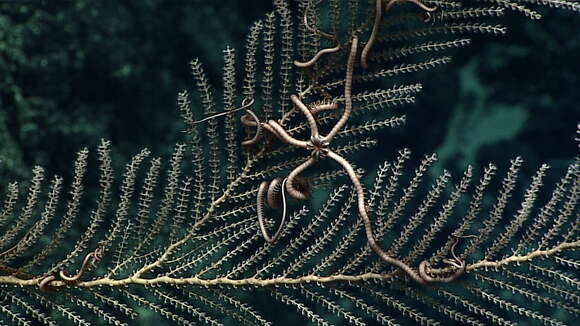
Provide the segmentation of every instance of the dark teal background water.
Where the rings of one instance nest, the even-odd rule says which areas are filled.
[[[187,63],[196,56],[201,59],[212,83],[221,85],[222,50],[228,45],[241,51],[248,26],[272,8],[268,1],[185,1],[135,0],[113,1],[44,1],[12,2],[0,0],[0,178],[5,185],[7,180],[27,177],[32,166],[39,163],[52,173],[69,176],[75,152],[85,145],[93,150],[101,137],[112,140],[117,162],[124,162],[144,147],[149,147],[156,156],[168,157],[174,143],[183,137],[183,128],[175,105],[177,91],[194,87]],[[541,163],[548,162],[554,170],[545,179],[552,185],[577,151],[577,144],[573,141],[576,125],[580,120],[580,16],[557,10],[548,10],[542,21],[532,23],[517,13],[508,17],[509,36],[475,38],[473,46],[456,52],[452,64],[418,75],[425,89],[415,105],[405,107],[409,123],[403,128],[381,134],[382,149],[366,154],[367,170],[393,156],[397,149],[407,147],[413,150],[416,160],[426,153],[437,152],[441,158],[437,169],[447,168],[457,176],[471,163],[480,171],[490,160],[505,169],[510,159],[519,155],[525,158],[522,179],[529,178]]]

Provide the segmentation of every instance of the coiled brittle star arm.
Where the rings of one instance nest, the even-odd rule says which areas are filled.
[[[61,270],[58,275],[66,282],[77,282],[83,275],[89,267],[91,261],[99,262],[102,257],[102,251],[100,247],[94,251],[86,255],[84,259],[80,269],[76,275],[72,276],[68,276],[66,272]]]
[[[246,122],[245,115],[242,118],[242,123],[249,126],[256,126],[256,132],[252,138],[248,140],[242,141],[242,146],[248,146],[253,145],[257,143],[261,135],[262,131],[262,125],[259,120],[256,114],[249,108],[253,105],[255,99],[244,99],[242,102],[242,107],[245,108],[246,114],[253,120]]]
[[[62,270],[58,273],[63,282],[70,284],[78,283],[80,279],[88,269],[92,261],[99,262],[102,258],[103,253],[102,248],[97,248],[92,252],[88,253],[83,260],[81,267],[77,273],[73,276],[69,276],[65,271]],[[47,275],[39,280],[38,284],[39,290],[44,291],[48,291],[53,281],[56,281],[56,277],[53,275]]]
[[[45,277],[44,277],[39,281],[38,286],[39,290],[44,292],[48,291],[49,287],[51,282],[55,280],[57,278],[53,275],[49,275]]]
[[[275,178],[272,182],[264,181],[261,184],[258,190],[257,203],[257,211],[259,227],[266,242],[271,243],[275,242],[280,235],[286,220],[287,210],[287,204],[284,191],[284,187],[288,179],[286,178],[282,182],[280,188],[280,178]],[[279,206],[274,198],[281,194],[282,207],[283,207],[282,219],[277,230],[272,237],[270,236],[267,230],[266,225],[264,220],[265,216],[263,199],[266,192],[267,192],[268,202],[271,207]]]
[[[314,157],[310,157],[309,159],[291,171],[287,178],[286,189],[290,195],[294,198],[298,200],[303,200],[307,199],[309,194],[303,192],[295,188],[296,180],[300,173],[302,172],[315,163],[317,159]]]

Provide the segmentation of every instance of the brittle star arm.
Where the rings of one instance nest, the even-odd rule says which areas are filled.
[[[338,104],[336,102],[332,102],[330,103],[326,103],[317,105],[310,108],[310,113],[311,111],[312,115],[315,115],[322,111],[333,110],[337,109],[338,108]]]
[[[100,249],[96,249],[96,250],[87,254],[84,259],[80,269],[76,275],[72,276],[68,276],[66,272],[62,270],[59,272],[59,276],[65,281],[68,282],[77,282],[83,275],[89,267],[91,260],[98,261],[100,261],[101,257],[101,253]]]
[[[53,281],[57,278],[53,275],[48,275],[40,280],[38,284],[39,290],[44,291],[42,292],[48,291],[48,287],[52,281]]]
[[[290,196],[298,200],[304,200],[308,198],[308,194],[301,191],[295,188],[295,180],[298,175],[313,164],[318,160],[314,157],[310,157],[309,159],[291,171],[287,178],[286,189]]]
[[[262,123],[254,112],[250,109],[246,109],[247,115],[243,115],[240,119],[243,125],[247,127],[257,127],[255,135],[252,139],[248,140],[242,142],[242,145],[251,145],[255,144],[259,140],[262,135],[263,128],[270,133],[278,138],[281,138],[271,126],[266,123]]]
[[[376,0],[375,13],[375,18],[374,23],[371,34],[361,53],[361,65],[364,69],[368,69],[368,65],[367,58],[369,52],[374,44],[379,28],[382,16],[382,0]]]
[[[309,1],[305,10],[303,22],[306,29],[310,32],[333,41],[336,43],[335,47],[323,49],[317,52],[313,58],[308,61],[304,62],[299,61],[295,60],[294,65],[300,68],[307,68],[315,64],[319,60],[322,55],[327,54],[334,53],[339,51],[341,47],[340,41],[333,35],[326,33],[314,28],[309,24],[308,19],[308,14],[313,1]]]
[[[227,111],[216,113],[199,120],[194,121],[193,124],[198,124],[218,117],[231,114],[242,110],[248,110],[252,106],[254,102],[253,98],[249,99],[244,99],[242,103],[242,106]]]
[[[367,59],[368,55],[376,40],[382,17],[383,12],[382,7],[383,0],[376,0],[375,13],[375,17],[373,27],[371,33],[368,40],[363,49],[361,55],[361,65],[365,70],[368,69],[368,63]],[[393,5],[403,2],[410,2],[416,5],[425,11],[429,16],[425,20],[425,22],[429,21],[430,17],[430,13],[438,9],[435,7],[428,7],[424,4],[417,0],[389,0],[385,8],[385,12],[389,11]]]
[[[271,197],[275,195],[271,190],[272,186],[277,179],[273,180],[272,183],[265,181],[262,182],[258,190],[257,203],[257,209],[258,221],[260,229],[264,238],[268,243],[272,243],[276,241],[280,235],[282,230],[285,223],[287,212],[287,204],[284,189],[284,187],[287,181],[287,177],[282,183],[282,185],[280,189],[282,198],[283,211],[282,215],[282,219],[279,226],[277,230],[271,238],[265,225],[264,216],[265,216],[264,209],[264,205],[263,200],[265,192],[267,191],[268,201],[271,202]]]
[[[401,2],[410,2],[416,5],[427,12],[433,12],[437,10],[437,7],[429,7],[424,4],[419,0],[390,0],[387,4],[385,8],[385,12],[389,10],[395,4]]]
[[[273,129],[274,130],[274,134],[281,140],[288,144],[306,149],[308,148],[308,143],[309,142],[305,141],[298,140],[288,134],[280,124],[273,120],[270,120],[267,125]]]
[[[412,3],[416,5],[423,10],[424,10],[427,15],[425,19],[424,18],[424,22],[426,22],[430,21],[431,17],[431,13],[437,10],[438,8],[437,6],[431,7],[429,7],[422,3],[421,0],[389,0],[385,8],[385,12],[389,10],[390,10],[391,7],[397,3],[404,2],[408,2]]]
[[[308,107],[299,99],[297,95],[291,95],[291,99],[292,101],[299,109],[304,115],[306,117],[309,127],[311,131],[311,137],[317,137],[319,134],[318,128],[314,116]]]
[[[241,142],[242,146],[247,146],[252,145],[257,143],[261,135],[262,131],[262,125],[259,120],[259,119],[256,114],[252,111],[248,109],[247,108],[246,113],[252,118],[253,122],[248,124],[247,122],[242,121],[243,124],[247,125],[251,125],[256,127],[256,131],[254,136],[251,139],[247,140]]]
[[[422,261],[419,266],[419,273],[422,278],[427,282],[443,282],[448,283],[455,280],[465,273],[466,269],[466,265],[465,261],[456,255],[455,249],[459,242],[460,238],[478,238],[474,235],[466,235],[462,236],[452,235],[455,239],[454,243],[451,246],[451,250],[452,259],[443,259],[443,262],[449,265],[452,270],[455,269],[454,273],[446,277],[438,276],[434,277],[428,274],[431,267],[430,263],[426,260]],[[443,269],[439,271],[446,270]]]
[[[460,277],[465,271],[466,266],[464,261],[462,261],[457,265],[451,262],[446,262],[448,263],[456,268],[455,272],[449,276],[445,277],[432,277],[427,273],[427,269],[430,268],[430,264],[426,259],[420,263],[419,268],[419,274],[424,281],[428,283],[439,282],[448,283],[453,281]]]
[[[347,67],[344,92],[345,100],[345,108],[343,114],[339,120],[331,130],[328,135],[323,138],[323,140],[330,143],[334,137],[338,132],[346,123],[350,116],[352,109],[352,99],[351,94],[353,74],[354,64],[358,46],[358,37],[354,34],[352,41],[351,48],[348,59],[347,63]]]
[[[323,55],[328,54],[334,53],[339,51],[341,47],[340,43],[341,42],[335,41],[336,45],[335,47],[322,49],[315,54],[314,57],[309,60],[305,62],[303,62],[296,60],[294,61],[294,65],[299,68],[307,68],[313,66]]]
[[[303,23],[304,23],[306,29],[312,33],[316,34],[328,39],[335,39],[335,36],[325,32],[323,32],[310,26],[309,22],[308,21],[308,13],[310,10],[310,6],[312,5],[312,1],[309,1],[307,5],[303,19]]]
[[[372,228],[372,224],[366,210],[366,207],[364,195],[364,191],[359,178],[350,163],[346,159],[330,150],[329,151],[327,156],[334,160],[342,166],[347,173],[353,184],[357,193],[359,215],[363,221],[367,238],[367,241],[372,250],[379,255],[382,260],[386,262],[397,266],[403,270],[410,277],[420,284],[425,284],[426,282],[416,271],[402,261],[388,255],[379,245],[374,235]]]

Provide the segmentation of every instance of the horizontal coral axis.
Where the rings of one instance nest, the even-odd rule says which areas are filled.
[[[356,282],[373,280],[378,281],[384,281],[391,280],[395,275],[395,273],[382,274],[380,273],[365,273],[354,275],[345,275],[341,274],[328,276],[309,275],[295,278],[289,277],[281,277],[266,279],[253,278],[237,279],[226,278],[204,279],[195,277],[187,278],[176,278],[164,276],[149,279],[138,277],[131,277],[123,279],[116,279],[104,278],[77,283],[73,286],[86,288],[93,287],[106,286],[113,287],[131,285],[146,285],[168,284],[179,285],[212,286],[224,285],[235,286],[257,286],[262,287],[282,285],[317,283],[348,282]],[[467,268],[468,271],[485,268],[499,268],[511,264],[516,264],[530,261],[536,258],[551,256],[568,249],[576,249],[580,247],[580,240],[571,242],[563,242],[549,249],[543,250],[537,250],[524,255],[515,255],[496,261],[488,261],[484,260],[471,264]],[[37,286],[40,278],[28,279],[22,279],[12,276],[0,276],[0,285]],[[56,288],[70,286],[61,281],[52,281],[51,286]]]
[[[468,271],[477,269],[486,268],[498,268],[510,264],[516,264],[530,261],[535,258],[548,257],[567,249],[578,249],[580,246],[580,240],[576,240],[578,241],[560,243],[560,244],[549,249],[543,250],[536,250],[524,255],[513,255],[509,257],[502,259],[498,261],[492,261],[482,260],[472,264],[467,267]]]
[[[298,284],[315,283],[348,282],[355,282],[369,280],[388,280],[393,278],[394,273],[385,274],[373,273],[366,273],[355,275],[341,275],[323,276],[311,275],[294,278],[288,277],[282,277],[266,279],[253,278],[237,279],[226,278],[204,279],[195,277],[187,278],[176,278],[164,276],[148,279],[144,278],[132,277],[117,280],[108,278],[97,279],[92,281],[80,282],[74,285],[76,287],[81,287],[85,288],[103,286],[108,286],[113,287],[131,285],[153,285],[162,284],[185,285],[210,286],[224,285],[237,286],[259,286],[264,287],[268,286]],[[25,280],[10,276],[0,276],[0,284],[8,284],[24,286],[37,286],[39,279],[33,279]],[[65,282],[59,281],[54,281],[50,285],[55,288],[66,286]]]

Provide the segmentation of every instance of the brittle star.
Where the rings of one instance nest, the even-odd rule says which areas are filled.
[[[288,176],[280,183],[280,179],[274,179],[272,183],[265,181],[259,186],[257,202],[258,220],[261,232],[268,243],[274,242],[280,234],[286,218],[286,201],[284,189],[295,199],[302,200],[308,198],[308,193],[296,188],[297,181],[301,173],[321,158],[329,157],[341,165],[346,172],[354,186],[357,194],[359,215],[363,221],[368,243],[371,248],[383,261],[398,266],[412,279],[421,284],[436,282],[449,282],[456,279],[465,272],[465,262],[457,257],[454,252],[458,240],[450,247],[454,259],[445,259],[444,262],[450,265],[456,270],[454,274],[448,277],[432,277],[428,274],[429,264],[426,260],[420,263],[418,272],[402,261],[389,255],[381,248],[374,235],[371,222],[367,212],[363,188],[359,177],[350,163],[345,159],[330,149],[330,144],[333,139],[349,119],[352,109],[352,79],[355,59],[358,48],[358,38],[354,34],[348,59],[344,92],[345,108],[342,116],[326,136],[322,136],[319,132],[315,117],[316,113],[324,110],[337,109],[336,103],[316,105],[311,108],[307,107],[297,95],[292,95],[291,99],[295,106],[302,112],[306,119],[311,133],[310,139],[306,141],[295,139],[276,121],[270,120],[266,123],[262,123],[250,108],[253,103],[253,99],[244,99],[241,107],[205,118],[196,123],[244,109],[248,115],[242,118],[242,123],[249,127],[256,127],[256,133],[250,140],[244,141],[242,145],[252,145],[256,143],[262,134],[262,127],[285,143],[311,151],[310,158],[290,172]],[[263,198],[267,188],[270,205],[274,208],[280,206],[272,203],[272,199],[280,190],[282,193],[283,214],[281,223],[273,236],[269,235],[264,222]]]
[[[455,248],[459,242],[460,238],[478,238],[474,235],[470,235],[462,236],[452,235],[456,239],[451,247],[451,251],[452,259],[443,259],[442,261],[450,266],[452,270],[456,270],[453,273],[446,277],[438,276],[434,277],[430,276],[428,271],[431,267],[430,263],[426,260],[422,261],[419,266],[419,273],[422,279],[423,279],[427,282],[441,282],[448,283],[455,280],[463,274],[465,273],[467,267],[465,261],[457,256],[455,252]]]
[[[307,106],[295,95],[291,95],[291,100],[306,118],[311,134],[310,140],[305,141],[296,139],[287,133],[285,129],[279,124],[273,120],[268,121],[268,125],[274,129],[278,138],[284,142],[291,145],[309,150],[311,154],[309,158],[289,173],[286,184],[286,191],[294,198],[302,199],[302,193],[294,188],[294,179],[301,173],[321,158],[327,157],[337,162],[346,172],[354,186],[357,194],[359,215],[363,221],[367,237],[367,241],[372,250],[376,252],[383,261],[397,266],[405,272],[413,279],[419,283],[424,284],[428,282],[421,277],[417,272],[404,262],[396,258],[390,256],[381,248],[374,235],[371,222],[367,212],[364,191],[359,177],[350,163],[344,158],[330,149],[330,144],[341,128],[345,125],[349,118],[352,110],[352,98],[351,94],[354,63],[358,47],[358,39],[355,34],[352,39],[350,52],[348,59],[344,92],[345,104],[345,108],[343,114],[331,130],[326,136],[322,136],[319,132],[316,120],[314,116]]]
[[[66,272],[62,270],[58,273],[63,282],[71,284],[77,283],[84,274],[88,269],[91,261],[98,262],[102,259],[103,253],[103,249],[99,247],[86,255],[80,268],[76,275],[72,276],[68,276]],[[38,286],[41,291],[48,291],[49,287],[50,287],[52,282],[56,280],[56,277],[53,275],[47,275],[39,280]]]

